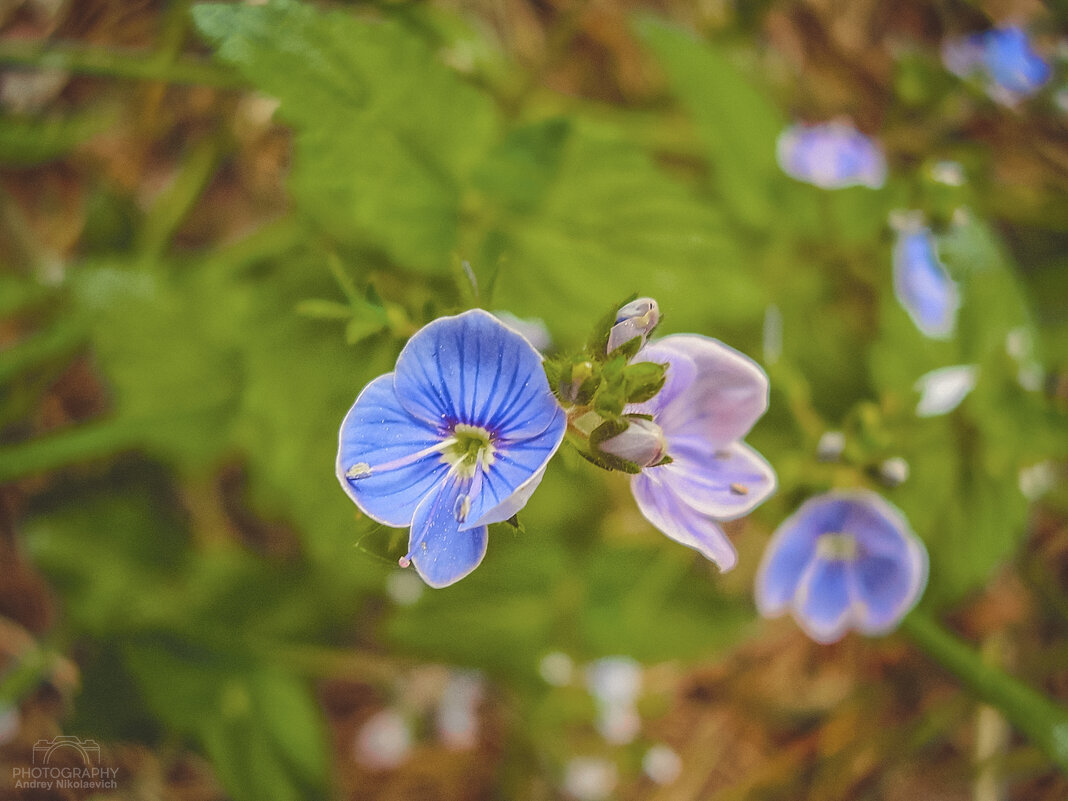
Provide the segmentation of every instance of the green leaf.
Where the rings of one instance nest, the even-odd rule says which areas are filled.
[[[491,151],[484,162],[479,165],[473,175],[473,186],[486,193],[492,200],[514,213],[526,213],[536,208],[556,178],[564,155],[564,147],[572,125],[566,118],[554,118],[521,127],[511,132],[506,139]]]
[[[95,109],[87,112],[80,112],[65,118],[37,119],[0,116],[0,164],[7,166],[31,167],[58,159],[73,149],[109,127],[115,117],[112,110]]]
[[[588,317],[573,310],[607,308],[623,294],[637,290],[656,298],[662,308],[671,310],[671,324],[681,329],[702,330],[714,319],[719,326],[754,321],[763,310],[764,294],[749,260],[743,257],[733,232],[714,209],[695,200],[686,189],[656,168],[645,154],[608,131],[580,126],[567,138],[561,170],[536,210],[519,220],[504,220],[493,243],[508,258],[497,281],[496,304],[521,316],[541,316],[554,319],[554,329],[574,342],[588,334]],[[553,310],[572,309],[566,314]]]
[[[400,263],[422,270],[446,271],[449,253],[456,245],[462,185],[494,139],[497,125],[496,112],[490,100],[447,69],[418,35],[393,21],[357,17],[342,11],[324,12],[290,0],[272,0],[264,5],[206,4],[194,7],[194,20],[203,33],[218,44],[220,57],[234,64],[258,89],[281,100],[280,114],[298,130],[292,188],[305,213],[342,240],[372,243]]]
[[[784,127],[784,121],[772,103],[749,82],[720,49],[696,39],[693,34],[651,17],[644,17],[636,23],[638,33],[666,70],[673,90],[694,120],[708,153],[715,183],[724,202],[744,221],[759,227],[769,227],[778,212],[774,184],[782,179],[775,160],[777,136]]]

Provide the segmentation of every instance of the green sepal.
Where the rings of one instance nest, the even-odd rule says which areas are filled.
[[[663,387],[666,380],[667,364],[651,362],[640,362],[627,365],[623,372],[623,377],[626,397],[628,403],[640,403],[651,399],[656,396]]]

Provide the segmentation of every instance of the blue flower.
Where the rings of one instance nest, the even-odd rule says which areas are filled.
[[[890,632],[919,599],[928,579],[928,557],[923,544],[910,529],[902,514],[875,493],[862,491],[834,491],[808,500],[776,530],[765,552],[756,580],[756,603],[762,615],[773,618],[789,611],[813,639],[824,644],[839,640],[850,628],[869,635]]]
[[[893,250],[893,282],[896,297],[921,332],[929,338],[942,339],[949,338],[954,333],[960,301],[957,286],[938,257],[933,235],[927,227],[909,227],[899,232]]]
[[[565,416],[551,392],[537,351],[523,337],[486,312],[478,309],[433,321],[414,335],[400,353],[394,372],[376,378],[360,393],[340,428],[337,476],[346,492],[366,515],[385,526],[410,527],[409,551],[400,564],[412,563],[429,586],[442,587],[458,581],[478,566],[487,551],[488,524],[508,519],[523,507],[540,482],[547,463],[564,437]]]
[[[781,169],[793,178],[828,190],[860,185],[878,189],[885,183],[887,169],[884,155],[874,141],[846,123],[836,121],[817,125],[794,125],[781,132],[777,142],[777,156]]]
[[[650,414],[653,419],[634,436],[658,443],[642,472],[632,477],[631,489],[639,508],[648,521],[672,539],[694,549],[726,571],[736,565],[737,552],[718,523],[739,518],[753,509],[775,490],[775,473],[761,455],[741,441],[768,406],[768,379],[756,362],[717,341],[703,336],[684,334],[671,336],[646,344],[634,359],[667,364],[666,381],[659,393],[649,402],[627,405],[628,415]],[[669,461],[657,465],[666,453]],[[628,444],[640,449],[637,441]],[[649,427],[657,428],[650,437]]]
[[[1039,91],[1050,79],[1052,72],[1050,66],[1034,49],[1026,32],[1016,26],[1008,26],[949,40],[943,44],[942,53],[944,65],[960,78],[982,73],[988,84],[988,90],[995,99],[1010,104]]]

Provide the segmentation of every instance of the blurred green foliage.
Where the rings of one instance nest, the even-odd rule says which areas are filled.
[[[938,223],[938,249],[964,296],[958,334],[946,343],[924,339],[892,296],[889,212],[931,190],[915,172],[899,170],[885,189],[824,192],[784,177],[773,156],[785,114],[724,47],[651,17],[636,19],[633,28],[668,82],[659,115],[684,115],[690,169],[669,168],[643,135],[645,114],[608,116],[577,100],[509,105],[497,93],[498,63],[478,81],[456,72],[439,57],[454,35],[483,55],[489,47],[458,21],[405,6],[392,11],[323,10],[294,0],[203,5],[192,8],[194,23],[222,60],[258,91],[280,100],[279,117],[294,131],[291,215],[230,246],[191,254],[169,247],[171,237],[217,167],[218,152],[191,150],[182,184],[141,221],[109,206],[96,247],[53,288],[12,271],[0,272],[0,316],[33,330],[0,354],[0,422],[10,434],[0,449],[0,481],[52,474],[21,526],[20,538],[64,599],[57,649],[88,642],[75,718],[84,734],[149,740],[175,733],[204,749],[233,798],[266,801],[314,797],[329,792],[327,735],[299,649],[308,646],[358,647],[482,668],[538,699],[537,660],[550,649],[583,659],[623,652],[645,662],[706,658],[756,631],[748,590],[718,578],[689,551],[659,538],[633,512],[624,481],[562,453],[522,516],[524,531],[495,525],[487,562],[461,584],[369,617],[405,539],[361,518],[331,477],[339,420],[367,380],[390,370],[407,336],[436,315],[473,303],[544,319],[562,351],[578,347],[599,313],[628,292],[654,296],[664,312],[663,330],[705,332],[759,358],[766,310],[773,303],[784,325],[781,353],[768,352],[773,408],[750,438],[779,471],[781,490],[741,536],[758,539],[806,497],[835,485],[876,484],[881,461],[904,456],[912,475],[884,495],[903,509],[932,554],[928,604],[940,609],[963,600],[1015,555],[1025,533],[1029,506],[1018,486],[1019,469],[1068,452],[1068,425],[1038,387],[1020,385],[1021,370],[1042,369],[1044,346],[1065,343],[1065,320],[1037,326],[1028,293],[1064,296],[1064,270],[1038,271],[1029,290],[983,209],[983,187],[948,204],[971,206],[952,220],[933,199],[925,208]],[[18,425],[73,353],[86,353],[106,384],[107,412],[76,427],[29,439]],[[58,157],[108,123],[95,114],[0,124],[2,162],[27,165]],[[261,520],[292,529],[300,545],[285,556],[235,542],[212,512],[212,479],[223,468],[240,470],[242,499]],[[918,419],[916,379],[933,368],[977,364],[979,383],[957,411]],[[815,443],[828,430],[844,430],[849,445],[840,465],[818,462]],[[473,265],[478,287],[456,280],[461,259]],[[1005,350],[1011,336],[1034,346],[1022,356]]]

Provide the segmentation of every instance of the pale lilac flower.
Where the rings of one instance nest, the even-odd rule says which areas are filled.
[[[654,465],[661,461],[666,454],[667,442],[663,432],[659,425],[643,417],[629,417],[628,427],[622,432],[599,443],[597,447],[600,451],[633,463],[641,467]]]
[[[647,467],[632,478],[631,489],[639,508],[648,521],[672,539],[694,549],[726,571],[735,565],[738,553],[717,522],[736,519],[748,513],[773,492],[776,480],[773,469],[760,455],[741,440],[768,407],[768,379],[756,362],[718,341],[698,335],[681,334],[648,343],[638,354],[635,360],[668,364],[665,385],[651,401],[627,406],[628,414],[648,414],[662,431],[670,462]]]
[[[830,492],[807,501],[777,529],[768,545],[756,577],[756,602],[761,615],[774,618],[789,611],[811,638],[822,643],[833,643],[852,629],[871,636],[891,631],[920,598],[928,577],[928,558],[923,544],[910,529],[902,514],[879,496],[867,490]]]
[[[987,84],[988,93],[997,101],[1012,104],[1039,91],[1051,79],[1052,71],[1049,65],[1034,49],[1026,32],[1017,26],[1007,26],[948,40],[942,46],[943,62],[948,70],[962,78],[978,74],[982,75]]]
[[[922,394],[916,408],[916,416],[925,417],[944,415],[956,409],[976,385],[978,378],[978,365],[958,365],[936,369],[925,374],[916,381],[915,389]]]
[[[459,580],[476,568],[486,553],[489,524],[510,518],[523,507],[540,482],[548,462],[564,437],[565,415],[549,389],[538,352],[523,337],[486,312],[478,309],[433,321],[414,335],[401,352],[394,372],[376,378],[360,394],[341,425],[336,472],[342,487],[367,516],[387,526],[410,527],[409,550],[401,565],[412,563],[429,586],[442,588]]]
[[[635,338],[640,337],[643,345],[646,338],[659,322],[659,310],[657,302],[651,298],[640,298],[621,307],[617,313],[616,320],[610,331],[606,351],[610,353]]]
[[[850,124],[839,120],[815,125],[796,124],[785,129],[777,140],[777,159],[783,171],[795,179],[826,189],[836,189],[860,185],[875,189],[882,187],[885,182],[887,170],[885,158],[877,144]]]
[[[921,332],[930,339],[948,339],[955,331],[960,299],[956,283],[951,279],[945,266],[938,257],[935,240],[929,228],[911,224],[899,230],[893,250],[893,283],[896,297]]]

